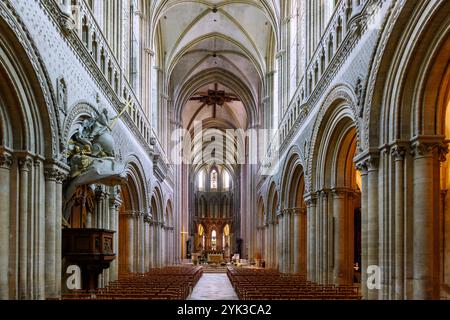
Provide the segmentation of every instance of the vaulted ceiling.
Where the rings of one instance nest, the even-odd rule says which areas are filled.
[[[154,31],[158,42],[160,62],[164,67],[172,98],[184,108],[181,120],[185,127],[197,120],[210,121],[215,119],[219,122],[228,124],[233,127],[246,128],[250,119],[255,116],[255,111],[249,113],[250,103],[255,108],[260,104],[266,73],[272,69],[271,63],[274,53],[274,43],[276,42],[277,10],[272,0],[201,0],[195,1],[181,0],[160,1],[154,12],[157,23]],[[213,90],[216,86],[227,95],[239,97],[217,108],[206,105],[199,100],[190,100],[191,98],[207,94],[208,90]]]

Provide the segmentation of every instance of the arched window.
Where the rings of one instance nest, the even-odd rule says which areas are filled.
[[[223,189],[225,190],[229,190],[230,188],[230,176],[227,170],[224,170],[223,175]]]
[[[152,58],[151,79],[151,113],[152,125],[154,129],[158,132],[158,72],[156,62],[156,54],[154,54]]]
[[[204,171],[202,171],[204,170],[200,171],[197,177],[197,185],[199,190],[204,190],[205,186],[205,180]]]
[[[138,43],[139,35],[139,20],[137,16],[137,12],[138,8],[136,0],[132,0],[130,3],[130,23],[129,52],[129,81],[133,89],[135,89],[135,92],[139,92],[138,89],[138,75],[139,53],[139,41]]]
[[[211,190],[217,190],[218,188],[218,174],[216,170],[214,170],[216,169],[212,170],[210,178],[210,186]]]
[[[299,45],[298,36],[298,31],[299,25],[298,21],[299,17],[298,10],[298,4],[297,0],[292,0],[291,5],[291,9],[289,19],[289,70],[290,74],[289,91],[289,99],[291,99],[297,88],[298,80],[298,43]]]

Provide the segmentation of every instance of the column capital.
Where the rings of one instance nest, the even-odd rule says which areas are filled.
[[[69,167],[66,165],[62,163],[55,161],[50,161],[45,164],[44,173],[45,179],[48,181],[56,181],[57,183],[61,183],[68,177],[69,171]]]
[[[145,214],[144,217],[144,223],[146,223],[150,225],[152,223],[152,219],[150,215],[149,214]]]
[[[10,169],[13,163],[13,159],[12,155],[10,151],[3,148],[0,148],[0,168],[9,169]]]
[[[301,207],[299,208],[294,208],[288,209],[292,215],[296,216],[305,215],[307,212],[306,208],[301,208]]]
[[[22,171],[30,171],[33,165],[33,156],[26,152],[19,152],[15,154],[17,156],[18,160],[19,170]]]
[[[403,144],[396,144],[392,146],[391,147],[391,155],[394,159],[394,161],[403,161],[405,157],[407,149],[407,147]]]
[[[316,204],[317,198],[317,197],[316,193],[308,193],[304,195],[304,199],[307,206],[310,207]]]
[[[411,148],[410,153],[413,157],[418,158],[428,157],[432,157],[435,150],[438,149],[443,140],[443,139],[437,140],[439,139],[428,137],[418,137],[411,141]]]
[[[359,171],[362,176],[364,176],[368,174],[368,170],[367,163],[364,161],[359,161],[361,162],[356,163],[355,167],[357,171]]]
[[[317,195],[329,195],[327,194],[332,193],[332,189],[324,188],[321,189],[316,191]]]
[[[125,211],[119,214],[127,218],[130,218],[131,219],[135,217],[135,212],[131,210],[127,211]]]
[[[345,197],[345,195],[349,193],[349,189],[344,187],[336,187],[334,188],[333,188],[331,192],[332,192],[334,198],[340,198]]]
[[[447,140],[445,141],[444,141],[438,145],[438,153],[439,161],[441,162],[445,162],[447,158],[447,154],[449,153],[449,141]]]
[[[107,195],[106,189],[105,189],[104,185],[97,185],[95,189],[95,196],[97,200],[102,200],[106,199]]]
[[[368,149],[368,150],[359,154],[354,158],[354,162],[355,162],[357,166],[357,170],[361,172],[362,173],[379,170],[378,169],[380,155],[380,151],[379,149],[375,149],[371,148],[373,149]]]
[[[430,157],[432,154],[435,145],[430,143],[424,143],[419,141],[415,141],[417,142],[412,143],[410,152],[413,157],[417,158],[426,157]]]
[[[121,206],[123,202],[121,198],[120,191],[120,186],[113,186],[111,189],[109,200],[110,201],[110,205],[115,207],[117,210]]]

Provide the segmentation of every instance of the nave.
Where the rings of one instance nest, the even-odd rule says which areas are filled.
[[[450,296],[450,71],[450,1],[444,0],[95,0],[0,0],[0,300],[123,299],[170,299],[205,298],[208,289],[213,297],[219,286],[232,287],[238,299],[356,299],[379,300],[448,300]],[[223,267],[221,276],[211,275],[207,264]]]

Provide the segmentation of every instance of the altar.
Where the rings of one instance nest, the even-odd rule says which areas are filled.
[[[214,263],[219,264],[224,261],[223,257],[223,253],[208,253],[207,258],[208,263]]]

